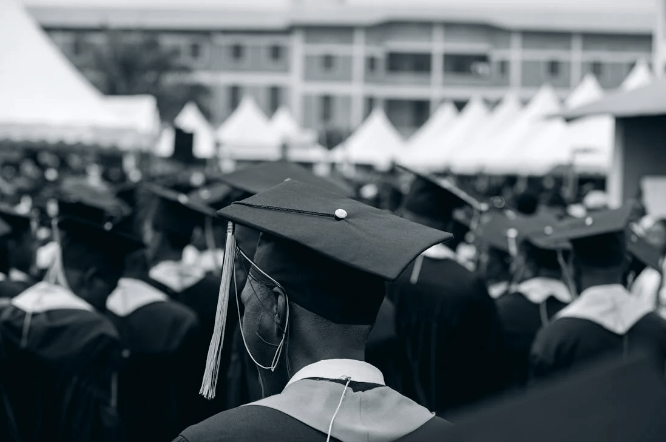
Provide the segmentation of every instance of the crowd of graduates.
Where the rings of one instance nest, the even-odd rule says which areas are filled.
[[[279,161],[240,167],[236,172],[204,175],[200,172],[120,181],[89,167],[85,176],[54,177],[39,182],[39,197],[26,198],[4,172],[0,225],[0,440],[12,442],[62,441],[227,440],[214,432],[269,426],[282,429],[284,440],[345,440],[345,413],[335,420],[351,381],[353,393],[375,391],[362,385],[381,383],[348,378],[324,428],[300,414],[308,406],[285,403],[267,405],[299,420],[307,429],[280,424],[277,418],[247,411],[216,424],[208,418],[281,392],[284,386],[257,375],[257,368],[280,372],[283,363],[290,378],[290,346],[305,345],[285,332],[291,313],[297,322],[305,310],[327,320],[329,335],[353,336],[358,328],[373,325],[359,357],[382,372],[382,382],[399,396],[379,395],[368,403],[395,407],[394,427],[405,428],[373,440],[398,440],[424,425],[422,410],[402,404],[403,397],[452,423],[467,410],[502,395],[524,394],[548,379],[565,376],[611,356],[625,360],[644,353],[662,375],[666,364],[666,322],[662,300],[662,258],[666,251],[666,223],[646,217],[639,200],[613,210],[593,191],[583,204],[567,205],[554,188],[547,194],[493,195],[463,181],[424,174],[397,165],[368,186],[316,175],[300,165]],[[243,334],[246,324],[264,317],[246,319],[253,306],[244,293],[255,284],[289,295],[286,324],[279,319],[280,303],[275,301],[276,337]],[[256,341],[275,352],[274,360],[258,360],[249,350]],[[346,223],[348,231],[326,222]],[[236,433],[236,440],[253,440]],[[382,420],[377,428],[392,427]]]

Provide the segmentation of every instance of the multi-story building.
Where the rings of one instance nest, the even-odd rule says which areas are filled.
[[[466,8],[363,8],[338,1],[327,6],[299,5],[265,12],[230,10],[164,10],[93,8],[31,7],[30,11],[69,58],[78,66],[85,67],[90,43],[103,43],[103,30],[108,28],[157,32],[162,43],[178,50],[179,57],[193,68],[195,79],[209,86],[213,94],[213,118],[217,124],[231,113],[244,94],[252,94],[269,115],[282,104],[287,104],[304,127],[318,129],[329,127],[352,129],[359,125],[373,106],[383,106],[392,122],[406,134],[423,123],[440,102],[452,99],[459,107],[476,94],[493,104],[511,90],[527,101],[543,83],[550,83],[563,98],[587,72],[594,72],[603,88],[617,88],[637,60],[652,58],[653,15],[644,11],[630,14],[607,11],[584,12],[531,10],[523,12]]]

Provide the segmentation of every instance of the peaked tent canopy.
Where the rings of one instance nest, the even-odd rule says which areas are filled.
[[[124,119],[116,115],[106,102],[104,98],[66,58],[40,27],[15,0],[3,0],[0,4],[0,79],[0,100],[4,105],[0,107],[0,139],[23,141],[58,142],[115,145],[131,131]]]
[[[391,123],[382,108],[375,108],[366,119],[349,138],[334,149],[334,158],[336,162],[366,165],[371,165],[379,169],[387,169],[404,148],[404,141],[399,133]]]
[[[469,146],[453,157],[450,166],[453,172],[460,174],[472,174],[478,169],[483,160],[491,151],[495,149],[497,136],[508,126],[513,123],[521,111],[522,106],[516,94],[509,93],[502,100],[493,111],[490,115],[484,126],[479,128],[478,132],[470,141]]]
[[[198,107],[194,102],[188,102],[183,108],[174,121],[174,126],[182,130],[193,134],[193,154],[195,158],[208,159],[214,157],[216,151],[215,138],[215,134],[214,130],[202,113]]]
[[[537,124],[542,121],[545,116],[558,112],[560,108],[560,102],[553,89],[550,85],[544,85],[521,112],[513,123],[497,136],[494,149],[482,160],[481,168],[489,173],[498,174],[511,173],[511,169],[515,167],[516,157],[521,147],[531,138],[537,135],[539,130],[544,129]]]
[[[429,144],[434,140],[440,137],[453,123],[458,115],[458,110],[452,102],[448,101],[441,104],[434,113],[410,138],[407,143],[407,150],[416,149],[422,145]]]
[[[125,121],[125,124],[133,129],[133,133],[130,133],[124,138],[119,141],[119,147],[125,150],[136,149],[151,148],[155,142],[160,132],[160,118],[156,100],[154,96],[148,95],[134,95],[130,96],[109,96],[105,97],[106,105],[117,115]]]
[[[281,149],[282,137],[271,125],[269,120],[257,104],[254,99],[249,96],[245,96],[237,108],[217,130],[215,134],[217,140],[221,145],[221,156],[234,160],[267,161],[277,160],[282,157]]]
[[[645,59],[640,59],[627,76],[621,85],[619,89],[627,91],[636,89],[647,85],[654,81],[654,77],[651,69],[648,63]]]
[[[271,119],[270,123],[274,130],[278,132],[282,137],[283,141],[289,144],[314,144],[316,140],[316,135],[314,131],[302,129],[286,106],[280,106]]]
[[[449,162],[454,154],[460,151],[460,143],[466,142],[474,131],[483,126],[485,120],[488,116],[488,109],[480,97],[473,97],[467,104],[460,114],[448,128],[425,143],[418,146],[405,158],[403,164],[419,170],[430,171],[438,171],[448,167]]]

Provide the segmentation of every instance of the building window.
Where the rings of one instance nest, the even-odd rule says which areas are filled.
[[[84,38],[78,33],[77,32],[74,36],[72,47],[72,54],[75,56],[81,56],[84,50]]]
[[[198,43],[192,43],[190,46],[190,54],[191,58],[196,59],[200,58],[201,52],[201,45]]]
[[[486,77],[490,75],[490,64],[488,56],[483,54],[444,54],[444,71],[447,73],[463,75],[469,75],[479,77]]]
[[[332,117],[332,97],[327,95],[322,96],[321,103],[321,118],[322,122],[327,123],[331,121]]]
[[[368,97],[366,98],[365,109],[365,114],[364,116],[366,119],[373,110],[375,106],[375,98],[373,97]]]
[[[329,71],[333,69],[334,65],[334,57],[331,55],[324,55],[322,59],[322,63],[323,67],[324,70]]]
[[[391,72],[401,72],[424,73],[430,73],[431,67],[431,55],[423,53],[389,53],[387,59],[387,70]]]
[[[280,87],[276,86],[272,86],[269,90],[270,111],[273,113],[280,107],[281,103],[281,91]]]
[[[234,44],[231,49],[232,54],[232,58],[237,61],[242,59],[244,55],[244,50],[243,46],[239,44]]]
[[[368,60],[368,71],[371,72],[375,72],[376,68],[376,58],[374,57],[369,57]]]
[[[509,64],[507,60],[501,60],[499,63],[498,69],[499,71],[499,75],[502,77],[508,76]]]
[[[239,86],[235,85],[229,87],[229,104],[230,108],[232,111],[236,109],[240,102],[241,91]]]
[[[283,56],[283,47],[278,45],[274,45],[270,47],[270,55],[272,60],[276,62],[281,60]]]
[[[591,68],[593,74],[598,78],[602,76],[603,72],[603,66],[601,62],[596,61],[592,63]]]
[[[561,63],[559,61],[555,60],[550,60],[547,65],[548,75],[551,77],[558,77],[560,74]]]

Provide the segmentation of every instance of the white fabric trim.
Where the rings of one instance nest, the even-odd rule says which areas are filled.
[[[438,259],[436,260],[447,259],[456,260],[459,258],[454,251],[448,247],[443,244],[436,244],[423,252],[423,255],[431,259]]]
[[[37,249],[36,258],[36,264],[39,269],[46,269],[50,268],[53,263],[60,252],[60,248],[59,244],[55,241],[51,241]]]
[[[189,288],[196,284],[204,278],[206,273],[204,269],[194,265],[185,263],[181,261],[163,261],[158,264],[149,271],[150,278],[168,287],[172,290],[178,293]]]
[[[0,272],[0,282],[5,281],[7,278],[7,276],[3,273]]]
[[[362,361],[346,359],[327,359],[308,365],[297,372],[288,382],[287,386],[301,380],[308,378],[343,379],[347,377],[356,382],[369,383],[381,385],[385,385],[384,377],[380,370],[372,365]]]
[[[12,281],[23,282],[27,282],[31,279],[30,278],[26,273],[14,268],[11,268],[9,272],[9,279]]]
[[[641,319],[654,309],[648,304],[631,296],[630,292],[623,286],[616,284],[614,285],[604,285],[592,287],[582,292],[578,298],[558,313],[557,317],[562,319],[566,317],[584,319],[594,322],[610,331],[623,336]]]
[[[524,296],[531,302],[535,304],[540,304],[545,301],[551,296],[564,303],[568,303],[572,302],[572,297],[570,291],[562,281],[551,278],[541,277],[537,277],[522,282],[517,286],[516,290]]]
[[[488,288],[488,292],[491,298],[497,299],[503,295],[507,291],[509,287],[509,283],[505,281],[501,281],[496,283],[489,285]]]
[[[123,317],[127,316],[142,307],[157,302],[164,302],[168,300],[168,296],[161,291],[140,280],[129,278],[121,278],[116,288],[112,293],[107,300],[106,306],[108,310],[118,316]]]
[[[39,282],[12,299],[11,304],[27,313],[41,313],[54,310],[66,310],[64,309],[94,311],[94,308],[84,300],[78,297],[66,288],[46,282]]]

